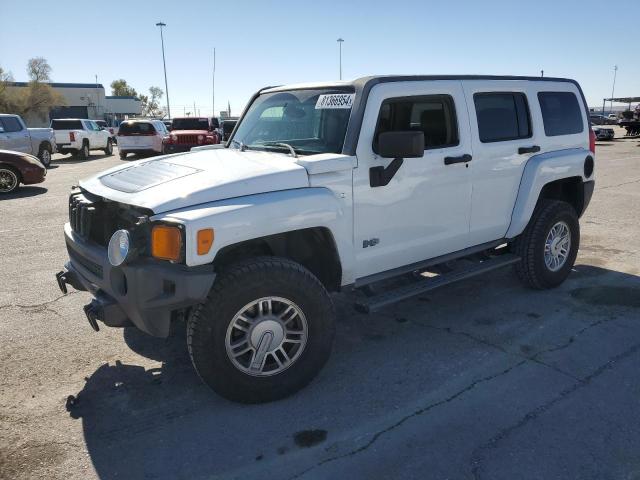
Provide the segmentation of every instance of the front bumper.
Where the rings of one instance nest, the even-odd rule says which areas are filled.
[[[191,150],[191,148],[198,146],[202,146],[200,145],[176,144],[166,144],[165,147],[165,151],[168,153],[178,153],[187,152]]]
[[[97,329],[96,319],[108,326],[121,327],[133,324],[141,330],[153,336],[166,337],[169,333],[172,312],[200,303],[206,298],[215,278],[212,266],[207,266],[191,268],[180,265],[159,262],[151,259],[136,259],[130,264],[114,267],[108,261],[106,248],[84,240],[72,230],[68,222],[64,228],[65,240],[70,259],[65,265],[65,269],[57,275],[57,281],[62,291],[66,293],[66,283],[77,289],[91,292],[95,298],[85,309],[89,322]]]

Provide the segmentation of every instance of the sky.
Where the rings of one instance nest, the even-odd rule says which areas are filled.
[[[602,105],[602,98],[611,96],[615,64],[618,68],[614,96],[640,96],[640,59],[635,41],[625,41],[634,36],[640,16],[640,0],[621,2],[618,9],[605,0],[563,0],[353,1],[264,1],[242,0],[212,1],[171,0],[115,2],[0,0],[0,67],[11,71],[16,81],[26,80],[26,60],[39,56],[46,58],[52,67],[52,82],[93,83],[97,77],[110,95],[110,82],[122,77],[140,93],[147,93],[150,86],[165,88],[158,21],[166,22],[164,36],[170,106],[174,117],[193,110],[194,103],[201,116],[212,112],[212,75],[213,51],[216,47],[215,111],[225,110],[229,102],[234,115],[239,115],[252,94],[263,86],[339,79],[339,55],[337,39],[342,37],[342,78],[351,79],[373,74],[458,74],[539,75],[575,78],[580,82],[590,106]]]

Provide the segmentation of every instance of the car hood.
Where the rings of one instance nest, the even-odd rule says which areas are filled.
[[[225,199],[261,193],[307,187],[309,183],[307,170],[287,155],[278,153],[250,151],[243,152],[224,148],[164,156],[149,160],[142,160],[113,168],[81,182],[80,186],[91,193],[115,201],[150,209],[155,213],[161,213],[194,205]]]
[[[213,132],[210,132],[206,130],[172,130],[169,134],[176,135],[209,135]]]

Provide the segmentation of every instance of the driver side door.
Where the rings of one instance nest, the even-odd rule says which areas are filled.
[[[471,185],[470,164],[471,146],[467,108],[461,82],[451,81],[401,82],[382,83],[372,88],[366,106],[357,149],[358,166],[354,171],[354,237],[357,279],[463,249],[468,246],[471,199]],[[392,159],[381,158],[377,153],[377,138],[382,131],[422,130],[425,135],[425,150],[422,158],[407,158],[388,184],[384,186],[370,186],[370,168],[378,166],[387,166]]]

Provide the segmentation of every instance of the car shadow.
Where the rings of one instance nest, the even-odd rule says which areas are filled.
[[[49,190],[43,187],[37,186],[32,186],[28,185],[18,187],[14,192],[6,194],[0,194],[0,200],[4,200],[26,198],[35,196],[40,195],[45,193]]]
[[[99,154],[92,152],[88,159],[83,160],[71,155],[62,157],[63,158],[58,158],[52,159],[52,164],[69,164],[78,163],[82,162],[83,163],[106,158],[110,158],[116,154],[108,155],[104,154]]]
[[[552,311],[564,307],[569,313],[577,308],[592,315],[605,315],[608,308],[640,308],[635,302],[640,298],[640,277],[590,265],[578,265],[565,284],[557,289],[541,292],[532,291],[515,284],[510,272],[493,274],[406,301],[401,309],[392,308],[379,315],[362,315],[353,311],[354,292],[335,295],[338,318],[336,341],[331,359],[319,376],[302,391],[281,401],[259,405],[242,405],[223,400],[202,384],[192,367],[187,350],[184,324],[178,324],[168,339],[152,338],[132,328],[123,329],[124,340],[132,351],[162,364],[154,369],[118,361],[103,364],[87,378],[83,390],[67,399],[67,410],[72,418],[81,420],[86,447],[98,477],[102,479],[139,478],[209,478],[232,473],[235,469],[251,467],[324,442],[327,437],[340,437],[341,432],[331,429],[356,430],[401,408],[410,409],[461,376],[487,375],[479,371],[488,356],[502,355],[500,351],[470,338],[498,338],[494,342],[517,347],[525,342],[534,354],[537,347],[531,338],[543,331],[547,306]],[[561,343],[567,340],[550,331],[551,341]],[[447,328],[464,332],[469,338],[453,336]],[[460,307],[459,298],[470,298],[468,305]],[[500,306],[506,297],[510,299],[508,307]],[[329,442],[323,446],[328,450],[335,447]],[[513,337],[505,337],[507,331],[513,331]],[[483,295],[494,295],[488,301]],[[443,328],[436,323],[447,322]],[[276,478],[265,473],[264,478]]]

